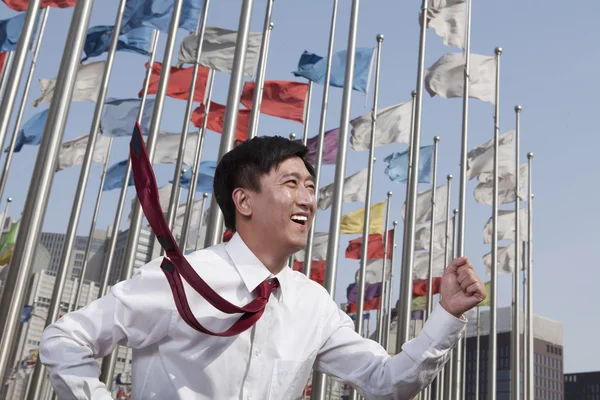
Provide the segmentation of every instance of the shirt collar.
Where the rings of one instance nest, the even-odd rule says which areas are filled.
[[[233,263],[241,277],[248,291],[253,292],[264,280],[272,278],[277,278],[279,282],[281,295],[286,291],[289,286],[290,273],[293,272],[286,266],[281,272],[276,275],[272,274],[247,246],[237,231],[226,245],[226,250]]]

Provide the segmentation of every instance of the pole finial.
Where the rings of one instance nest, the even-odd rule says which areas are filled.
[[[8,203],[12,202],[12,197],[8,197],[7,202],[10,202]]]
[[[269,28],[271,31],[274,27],[274,23],[272,22],[270,22],[269,27]]]
[[[534,155],[533,152],[529,152],[527,155],[528,159],[532,159]]]
[[[184,175],[187,171],[187,169],[186,168],[182,168],[181,171],[181,175]]]
[[[503,53],[503,49],[501,47],[497,47],[496,49],[495,47],[495,54],[497,55],[501,55]]]
[[[203,195],[203,198],[206,198],[210,195],[209,194],[205,192]]]
[[[379,34],[376,36],[376,40],[379,42],[382,42],[384,40],[384,36],[383,34]]]
[[[433,138],[434,142],[435,143],[436,143],[440,141],[440,136],[436,136]]]
[[[517,112],[518,113],[522,111],[522,106],[520,105],[516,105],[514,109],[516,113]]]
[[[391,197],[392,195],[392,191],[388,191],[387,194],[388,197]]]
[[[447,175],[447,180],[450,181],[453,179],[453,176],[450,174]]]
[[[290,140],[294,140],[296,136],[295,133],[290,133],[289,136]]]
[[[459,211],[458,209],[454,209],[453,211],[454,215],[456,215],[460,212]]]
[[[415,98],[417,94],[416,90],[414,90],[411,92],[411,96],[414,98]]]
[[[393,222],[394,228],[398,225],[398,221],[396,220],[394,221]]]

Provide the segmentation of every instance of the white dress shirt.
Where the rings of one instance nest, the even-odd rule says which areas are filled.
[[[40,359],[48,367],[52,384],[62,399],[111,400],[109,389],[98,379],[100,371],[96,359],[107,355],[119,344],[133,348],[132,377],[132,399],[137,400],[205,400],[299,399],[313,369],[335,376],[352,385],[367,399],[410,399],[431,381],[449,357],[449,352],[464,331],[467,320],[459,320],[438,306],[425,325],[420,335],[403,346],[400,354],[392,357],[376,342],[359,336],[350,317],[340,310],[323,287],[289,268],[284,268],[277,276],[280,286],[271,296],[262,317],[253,327],[236,336],[223,338],[203,334],[188,326],[178,314],[168,282],[160,267],[161,259],[156,259],[140,269],[132,279],[115,284],[109,294],[81,309],[64,316],[45,330],[40,345]],[[254,289],[271,275],[236,233],[230,242],[195,252],[186,257],[202,278],[223,297],[236,305],[243,306],[256,297]],[[183,281],[190,307],[199,322],[212,331],[223,332],[240,316],[221,314]]]

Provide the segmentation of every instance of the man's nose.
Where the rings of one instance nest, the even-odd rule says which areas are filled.
[[[300,206],[304,207],[311,211],[314,210],[315,204],[315,195],[312,189],[302,185],[298,191],[297,202]]]

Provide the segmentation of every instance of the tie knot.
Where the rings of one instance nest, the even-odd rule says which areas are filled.
[[[275,289],[279,287],[279,283],[277,279],[273,278],[274,279],[268,279],[262,282],[259,286],[259,288],[258,295],[265,298],[266,299],[268,299],[270,295]]]

